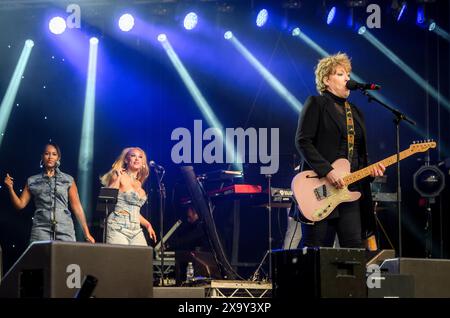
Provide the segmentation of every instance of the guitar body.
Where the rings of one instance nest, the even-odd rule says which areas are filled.
[[[339,189],[335,188],[325,177],[319,179],[315,171],[309,170],[300,173],[295,176],[292,182],[291,186],[300,211],[305,218],[312,222],[317,222],[322,220],[329,216],[334,209],[342,202],[352,202],[358,200],[361,196],[361,192],[350,192],[347,188]],[[344,159],[338,159],[331,165],[341,178],[350,174],[350,164],[348,160]]]

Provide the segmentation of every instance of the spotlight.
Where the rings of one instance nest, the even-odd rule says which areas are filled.
[[[265,25],[268,19],[268,11],[265,9],[261,9],[263,10],[260,10],[257,16],[256,21],[256,25],[259,27],[261,27]]]
[[[188,30],[191,30],[195,28],[198,22],[198,17],[196,13],[192,12],[191,12],[187,14],[184,19],[184,28]]]
[[[358,30],[358,34],[361,35],[363,35],[366,31],[366,27],[365,26],[361,26]]]
[[[131,30],[134,26],[135,21],[133,16],[131,14],[125,13],[127,14],[123,14],[119,19],[118,23],[119,27],[123,32],[127,32]]]
[[[430,32],[435,30],[436,26],[436,23],[434,21],[430,21],[428,28],[428,29]]]
[[[95,45],[97,45],[99,41],[98,38],[94,37],[90,38],[90,44]]]
[[[225,31],[224,38],[228,40],[232,38],[233,36],[232,32],[231,31],[227,31],[226,33]]]
[[[159,42],[163,42],[167,40],[167,38],[166,34],[162,34],[164,33],[160,34],[159,34],[157,38]]]
[[[397,17],[397,21],[401,21],[400,20],[406,10],[407,6],[407,3],[405,2],[403,2],[398,13]]]
[[[34,45],[34,41],[29,39],[25,41],[25,45],[29,48],[32,48]]]
[[[329,11],[328,15],[327,16],[327,24],[330,25],[333,21],[335,17],[336,12],[336,8],[334,5]]]
[[[66,21],[61,17],[54,17],[50,20],[49,24],[49,28],[52,33],[57,35],[61,34],[65,31],[66,27]]]
[[[418,24],[423,24],[425,21],[425,15],[424,8],[423,6],[419,6],[417,9],[416,22]]]
[[[301,32],[300,30],[301,29],[297,27],[293,29],[292,32],[292,36],[299,36]]]

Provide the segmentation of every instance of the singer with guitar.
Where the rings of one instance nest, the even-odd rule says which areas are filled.
[[[357,107],[347,101],[350,93],[347,83],[350,79],[351,61],[344,52],[323,58],[319,61],[315,69],[315,80],[319,96],[310,96],[305,103],[299,119],[295,140],[296,147],[308,167],[304,166],[302,170],[311,169],[317,174],[316,178],[325,177],[334,188],[341,189],[346,186],[343,176],[331,164],[341,157],[349,160],[351,172],[368,166],[366,131],[363,114]],[[362,192],[361,199],[351,202],[343,202],[322,220],[310,223],[302,222],[302,235],[301,246],[332,246],[336,232],[341,247],[356,248],[364,247],[364,240],[372,236],[375,230],[375,222],[373,212],[370,185],[370,180],[366,179],[350,185],[349,190]],[[383,175],[385,168],[383,164],[372,167],[371,176],[374,177]]]
[[[29,177],[19,198],[15,192],[13,187],[14,183],[13,179],[8,173],[4,181],[9,191],[10,197],[14,207],[19,210],[24,209],[33,197],[36,210],[34,214],[30,242],[45,240],[76,241],[74,226],[69,208],[69,203],[82,228],[86,242],[96,243],[90,233],[79,197],[77,187],[73,178],[59,169],[61,154],[60,148],[55,143],[50,143],[45,146],[41,159],[42,173]]]

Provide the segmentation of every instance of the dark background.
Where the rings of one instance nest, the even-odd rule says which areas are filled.
[[[429,95],[397,66],[345,22],[349,9],[344,1],[334,1],[339,6],[336,21],[328,26],[324,21],[325,5],[331,1],[301,1],[301,9],[282,8],[288,1],[226,1],[178,1],[167,3],[160,1],[137,2],[131,1],[80,1],[82,26],[80,30],[67,29],[61,37],[50,34],[47,27],[50,16],[57,13],[67,16],[64,8],[70,1],[60,1],[61,5],[49,5],[43,0],[28,5],[0,3],[0,96],[5,93],[25,40],[33,39],[35,43],[19,89],[0,150],[0,173],[2,181],[7,172],[14,177],[16,191],[22,188],[28,176],[38,173],[40,156],[44,144],[50,140],[59,144],[62,150],[62,170],[77,178],[77,167],[84,103],[89,37],[96,36],[100,39],[98,62],[95,114],[95,139],[92,202],[84,202],[96,238],[100,241],[101,235],[94,206],[100,185],[97,177],[106,172],[124,147],[137,146],[144,148],[148,156],[166,168],[167,203],[165,221],[166,232],[178,218],[185,218],[176,207],[177,190],[181,188],[179,167],[172,162],[170,152],[175,142],[170,139],[171,132],[179,126],[193,130],[193,119],[203,119],[204,130],[207,123],[161,46],[155,39],[160,30],[166,31],[173,47],[224,127],[280,128],[280,170],[273,178],[273,186],[289,188],[293,174],[292,169],[298,162],[294,138],[298,115],[262,78],[231,44],[223,38],[223,32],[229,28],[257,59],[300,101],[304,102],[309,95],[316,94],[313,69],[320,56],[304,42],[289,35],[292,27],[297,25],[314,41],[330,53],[345,52],[351,57],[355,73],[382,86],[382,96],[417,122],[417,129],[413,130],[406,122],[401,125],[401,148],[406,149],[413,140],[433,138],[438,142],[438,149],[431,151],[431,164],[437,164],[450,156],[450,109]],[[393,17],[391,8],[393,1],[371,1],[380,4],[382,17],[381,28],[369,30],[375,36],[447,99],[449,95],[449,46],[446,40],[416,24],[417,1],[408,1],[408,9],[400,23]],[[403,214],[403,255],[411,257],[425,257],[425,208],[419,204],[420,197],[413,188],[413,174],[424,164],[425,154],[418,154],[402,162]],[[3,248],[4,270],[8,269],[24,251],[28,243],[34,204],[19,213],[12,208],[3,180],[0,192],[0,244]],[[391,114],[374,103],[370,103],[357,91],[350,97],[365,113],[369,144],[369,155],[373,162],[395,153],[395,132]],[[257,264],[264,255],[268,240],[266,211],[244,206],[241,212],[240,260]],[[448,186],[432,206],[433,220],[433,256],[447,258],[449,250],[449,190]],[[148,32],[123,33],[118,30],[116,18],[127,8],[148,24]],[[449,30],[449,1],[432,1],[425,6],[426,16],[435,20],[442,29]],[[159,234],[158,203],[154,176],[146,185],[151,204],[144,207],[141,213],[151,221]],[[378,214],[394,245],[398,245],[396,208],[392,205],[386,205]],[[273,210],[274,248],[281,247],[286,221],[286,210]],[[189,8],[198,12],[201,20],[196,30],[187,31],[182,28],[182,18]],[[268,8],[271,16],[267,25],[259,29],[254,24],[255,15],[262,6]],[[395,168],[391,167],[386,173],[388,177],[384,191],[395,192]],[[194,164],[196,172],[201,173],[227,167],[223,165]],[[364,7],[354,9],[355,20],[365,21],[367,14]],[[250,182],[265,185],[265,177],[254,177]],[[246,165],[250,176],[259,165]],[[390,247],[383,235],[381,241],[383,249]],[[441,164],[440,168],[448,176],[449,167]],[[229,241],[228,231],[223,231],[223,241]],[[226,227],[226,220],[217,224],[219,228]],[[232,11],[221,12],[228,6]]]

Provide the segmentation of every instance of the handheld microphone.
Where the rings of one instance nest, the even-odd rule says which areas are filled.
[[[356,89],[365,90],[379,90],[381,87],[379,85],[371,83],[360,83],[351,79],[346,83],[346,87],[350,90],[358,90]]]
[[[161,165],[156,164],[156,162],[152,160],[149,161],[149,166],[155,168],[157,170],[163,171],[165,170],[164,167],[160,166]]]

